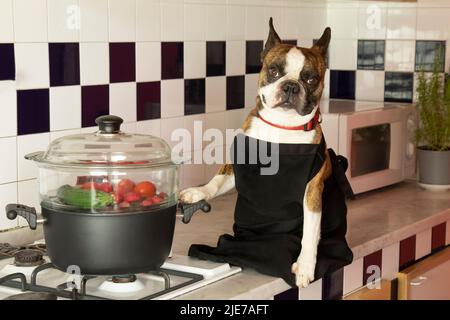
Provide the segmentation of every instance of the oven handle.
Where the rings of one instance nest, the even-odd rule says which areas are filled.
[[[22,217],[28,222],[30,229],[35,230],[38,224],[42,224],[47,220],[45,219],[38,219],[37,216],[36,209],[33,207],[31,207],[19,204],[8,204],[6,207],[6,215],[8,219],[12,220],[16,219],[18,215]]]

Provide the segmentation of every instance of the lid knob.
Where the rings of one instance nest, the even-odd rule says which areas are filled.
[[[104,134],[108,134],[119,133],[120,131],[120,127],[123,122],[123,119],[117,116],[111,115],[104,115],[106,116],[101,116],[97,118],[96,118],[95,122],[99,127],[100,133]]]

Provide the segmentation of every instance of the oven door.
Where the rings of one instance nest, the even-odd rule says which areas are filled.
[[[363,112],[357,112],[349,114],[341,114],[339,124],[339,153],[346,156],[349,162],[349,168],[346,173],[355,194],[364,192],[399,182],[404,179],[404,166],[406,147],[406,114],[405,109],[399,106]]]

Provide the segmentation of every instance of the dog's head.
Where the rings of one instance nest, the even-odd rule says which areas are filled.
[[[262,67],[259,77],[259,94],[263,107],[275,112],[291,114],[294,116],[305,116],[311,113],[315,108],[321,97],[324,85],[324,77],[326,69],[325,57],[327,52],[331,34],[330,28],[326,28],[321,37],[311,48],[303,48],[288,44],[283,44],[273,26],[272,18],[270,18],[269,25],[270,29],[268,38],[263,51],[261,55]]]

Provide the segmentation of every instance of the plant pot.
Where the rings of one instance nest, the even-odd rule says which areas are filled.
[[[417,149],[419,180],[419,185],[426,189],[434,191],[444,191],[450,189],[450,150],[444,151],[437,151],[427,150],[423,148],[419,148]]]

